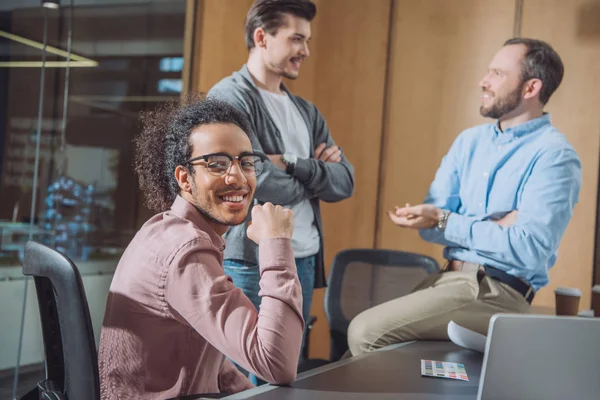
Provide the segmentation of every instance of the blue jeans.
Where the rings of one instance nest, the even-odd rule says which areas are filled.
[[[259,283],[260,279],[259,268],[257,264],[249,264],[239,260],[224,260],[224,270],[225,274],[231,276],[236,287],[240,288],[243,292],[251,301],[258,311],[260,305],[260,298],[258,294],[260,289]],[[302,314],[305,324],[309,317],[312,301],[315,278],[315,270],[316,256],[310,256],[308,257],[295,259],[298,275],[302,290],[303,301],[302,308]],[[257,385],[265,383],[251,374],[250,378],[253,383]],[[247,373],[240,368],[241,372]]]

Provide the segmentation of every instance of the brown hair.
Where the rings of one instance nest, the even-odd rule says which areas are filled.
[[[245,40],[248,51],[255,47],[254,38],[253,40],[254,33],[257,28],[262,28],[271,35],[275,35],[280,27],[284,25],[284,14],[290,14],[305,19],[309,22],[313,20],[316,15],[316,6],[311,0],[255,0],[247,13],[245,23]]]
[[[522,72],[522,82],[535,78],[542,80],[542,88],[539,95],[540,102],[545,105],[551,96],[558,87],[562,81],[564,73],[564,67],[561,59],[557,52],[547,43],[541,40],[526,38],[514,38],[506,41],[503,46],[523,44],[527,48],[523,61]]]

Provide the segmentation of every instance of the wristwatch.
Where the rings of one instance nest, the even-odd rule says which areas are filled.
[[[451,213],[450,211],[446,210],[442,210],[442,214],[437,224],[437,229],[441,231],[444,231],[446,227],[448,219]]]
[[[297,156],[294,154],[286,152],[282,156],[282,160],[283,162],[286,166],[286,173],[292,175],[294,172],[297,160]]]

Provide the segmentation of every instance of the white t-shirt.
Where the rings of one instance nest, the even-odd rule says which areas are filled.
[[[299,158],[310,158],[310,138],[307,126],[292,101],[286,93],[278,94],[259,89],[262,98],[266,105],[270,115],[281,134],[285,148],[285,152],[293,153]],[[292,247],[296,258],[308,257],[317,254],[320,248],[320,238],[315,222],[314,213],[310,201],[308,199],[289,207],[294,213],[294,230],[292,240]]]

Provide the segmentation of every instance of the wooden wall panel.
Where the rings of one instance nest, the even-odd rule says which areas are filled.
[[[318,107],[325,117],[335,140],[355,167],[355,194],[351,199],[335,204],[322,203],[326,265],[330,264],[336,253],[346,248],[372,248],[374,244],[375,220],[377,209],[378,175],[378,162],[380,155],[390,0],[323,0],[318,3],[319,7],[315,25],[317,29],[313,31],[314,45],[311,57],[315,57],[313,77],[314,97],[306,96]],[[316,325],[314,333],[318,340],[311,343],[313,355],[328,356],[328,329],[324,315],[322,321]],[[319,290],[315,295],[313,310],[322,310],[324,290]]]
[[[522,36],[538,38],[549,42],[559,53],[565,66],[565,76],[563,82],[548,104],[547,110],[551,113],[553,124],[569,139],[581,158],[583,167],[583,184],[580,195],[580,201],[561,244],[556,265],[551,269],[549,286],[541,290],[535,301],[538,304],[554,306],[553,289],[558,286],[570,286],[580,288],[584,293],[580,308],[590,308],[590,289],[592,285],[592,276],[598,183],[598,174],[600,139],[600,67],[600,0],[571,0],[567,2],[559,0],[525,0],[523,11]]]
[[[194,51],[191,74],[192,90],[206,92],[216,83],[224,77],[239,69],[246,62],[248,54],[244,39],[244,22],[246,14],[253,0],[198,0],[196,16],[196,34],[194,38]]]
[[[387,217],[386,211],[398,205],[422,203],[441,160],[458,134],[463,130],[486,121],[479,115],[479,102],[480,92],[478,84],[494,54],[511,35],[515,3],[503,0],[457,0],[450,2],[439,0],[397,0],[394,14],[389,77],[384,126],[384,145],[378,218],[377,247],[417,252],[441,259],[442,246],[424,242],[415,231],[397,228]]]
[[[325,116],[335,141],[342,147],[346,155],[356,167],[356,191],[351,199],[336,204],[323,204],[323,212],[326,262],[328,267],[335,254],[342,249],[353,247],[374,247],[375,217],[377,211],[378,161],[380,156],[389,18],[391,0],[316,0],[317,16],[311,26],[313,38],[309,46],[310,56],[302,67],[299,79],[286,82],[291,91],[314,103]],[[243,38],[243,24],[245,15],[252,1],[246,0],[204,0],[201,5],[196,26],[201,35],[196,38],[193,66],[192,87],[197,91],[206,91],[222,78],[239,69],[248,58]],[[329,337],[327,321],[324,312],[324,290],[316,290],[311,313],[319,318],[311,336],[311,356],[327,358],[329,349]]]

